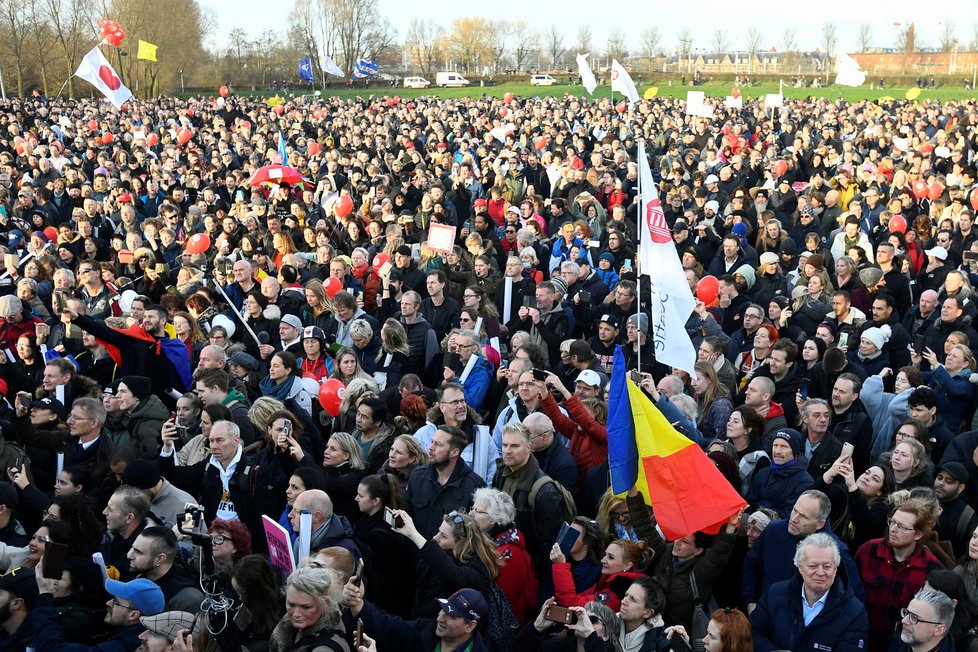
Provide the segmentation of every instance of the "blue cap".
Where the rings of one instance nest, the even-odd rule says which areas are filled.
[[[142,616],[154,616],[164,611],[165,601],[162,589],[149,579],[140,578],[127,582],[122,582],[109,579],[105,581],[105,590],[115,597],[125,599],[133,603],[133,608],[139,611]]]

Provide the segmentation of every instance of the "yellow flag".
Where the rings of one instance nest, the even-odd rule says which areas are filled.
[[[138,43],[137,58],[156,62],[157,58],[156,54],[157,50],[157,46],[148,42],[139,39]]]

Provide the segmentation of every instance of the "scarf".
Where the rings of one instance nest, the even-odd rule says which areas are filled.
[[[263,396],[268,396],[276,399],[284,403],[289,398],[295,382],[299,379],[291,375],[284,380],[278,383],[267,376],[259,382],[259,387]]]

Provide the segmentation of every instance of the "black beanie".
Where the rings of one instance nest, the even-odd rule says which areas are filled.
[[[144,376],[131,375],[125,377],[120,380],[121,384],[125,385],[135,397],[141,401],[151,395],[152,391],[151,382],[149,378]]]

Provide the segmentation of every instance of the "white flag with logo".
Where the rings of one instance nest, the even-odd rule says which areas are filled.
[[[653,342],[656,361],[695,374],[696,351],[684,326],[696,305],[664,215],[657,189],[654,183],[646,155],[644,141],[639,141],[637,154],[639,167],[640,197],[640,273],[648,276],[650,280],[652,312],[652,322],[649,335]]]
[[[617,60],[613,60],[611,68],[612,91],[616,91],[626,96],[630,104],[638,102],[640,98],[636,88],[628,73],[624,68]]]
[[[857,61],[841,50],[837,52],[837,76],[835,82],[836,84],[854,87],[861,86],[865,81],[866,77],[866,73],[860,69]]]
[[[84,57],[74,75],[89,82],[101,91],[114,106],[118,109],[128,100],[132,97],[132,93],[122,82],[120,78],[99,49],[95,47]]]
[[[343,71],[329,56],[323,55],[321,61],[321,69],[326,73],[335,76],[344,77],[345,75]]]
[[[579,72],[583,85],[589,94],[593,94],[597,84],[595,77],[587,61],[588,54],[582,54],[578,53],[576,58],[579,68]]]

